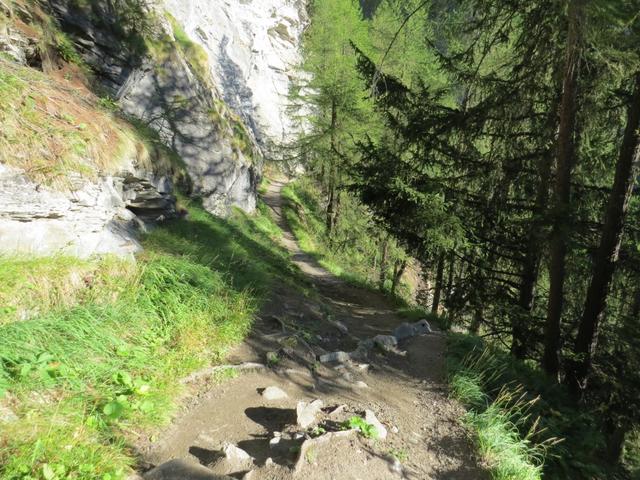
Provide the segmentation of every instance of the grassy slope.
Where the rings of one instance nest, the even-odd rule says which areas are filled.
[[[20,417],[19,421],[2,425],[0,440],[0,477],[4,479],[50,478],[121,478],[133,461],[126,439],[129,432],[164,422],[172,411],[179,388],[178,379],[196,369],[220,361],[229,347],[246,336],[256,309],[274,281],[288,281],[296,275],[286,253],[272,242],[279,230],[265,214],[249,217],[238,211],[230,222],[214,218],[196,205],[189,206],[190,216],[156,229],[144,241],[146,249],[136,264],[114,259],[87,262],[64,258],[36,260],[2,258],[0,268],[11,280],[0,285],[0,298],[3,304],[0,331],[0,383],[3,394],[0,405],[10,406]],[[27,315],[33,316],[27,321],[16,320]]]
[[[0,123],[4,126],[0,131],[0,163],[22,168],[32,180],[54,187],[68,188],[71,173],[90,179],[119,171],[126,162],[134,161],[159,173],[173,175],[178,181],[184,174],[184,166],[177,156],[161,145],[157,134],[140,124],[126,121],[118,117],[106,100],[100,99],[78,84],[55,78],[33,69],[21,66],[0,57]]]
[[[493,445],[491,457],[494,461],[495,468],[504,470],[513,465],[513,449],[504,450],[500,441],[510,435],[514,440],[511,444],[515,450],[521,447],[523,454],[519,457],[528,459],[531,466],[539,472],[536,476],[529,477],[522,473],[510,476],[495,476],[499,478],[588,479],[640,479],[637,463],[639,439],[632,437],[625,446],[625,471],[609,464],[601,454],[605,445],[605,439],[598,413],[577,406],[564,387],[553,382],[533,363],[514,360],[501,346],[483,342],[480,338],[468,335],[452,335],[449,340],[449,350],[448,359],[452,391],[469,409],[468,423],[478,434],[479,446],[482,451],[487,445]],[[506,428],[502,433],[491,429],[496,425],[491,419],[495,404],[508,421],[502,423]]]

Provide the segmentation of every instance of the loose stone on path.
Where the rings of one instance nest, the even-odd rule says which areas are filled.
[[[273,401],[286,399],[288,398],[288,394],[278,387],[274,386],[269,386],[262,391],[261,394],[264,399],[268,401]]]
[[[304,402],[298,402],[296,409],[297,419],[297,425],[301,428],[305,429],[311,426],[316,422],[316,418],[319,413],[324,405],[322,400],[318,399],[310,403]]]
[[[387,436],[387,430],[381,422],[377,418],[374,413],[370,410],[365,410],[365,420],[368,424],[373,425],[376,429],[378,435],[378,439],[385,440]]]

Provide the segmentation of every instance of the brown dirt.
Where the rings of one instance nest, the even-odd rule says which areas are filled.
[[[265,362],[266,352],[279,350],[283,359],[271,368],[244,374],[211,388],[179,416],[157,441],[141,448],[142,457],[152,466],[177,458],[200,462],[204,465],[214,465],[226,443],[235,444],[255,458],[251,480],[318,479],[412,479],[475,480],[489,478],[479,466],[467,434],[459,422],[464,410],[448,397],[444,373],[445,337],[436,334],[416,337],[399,345],[406,355],[373,353],[367,362],[370,367],[364,371],[356,364],[333,366],[320,365],[306,357],[306,346],[292,340],[295,331],[302,332],[315,352],[353,349],[358,338],[366,338],[388,332],[404,321],[395,314],[393,303],[381,294],[348,285],[321,268],[314,259],[300,250],[281,215],[283,181],[273,181],[264,198],[284,232],[283,244],[291,253],[293,260],[310,279],[318,294],[308,298],[297,292],[282,288],[275,292],[271,302],[265,306],[251,336],[230,355],[229,363]],[[297,473],[293,468],[301,440],[286,440],[288,432],[295,432],[295,407],[299,400],[322,399],[327,407],[346,405],[345,411],[333,418],[327,412],[321,417],[327,430],[335,429],[340,421],[370,408],[389,431],[386,441],[368,440],[358,436],[336,440],[315,447],[306,455]],[[267,403],[258,391],[269,386],[278,386],[288,393],[288,399]],[[343,335],[326,320],[326,312],[349,327],[349,335]],[[268,444],[274,432],[283,432],[283,450],[273,450]],[[285,320],[291,329],[284,333],[272,316]],[[398,473],[392,454],[400,458],[402,472]],[[271,457],[273,465],[265,466],[266,459]],[[233,472],[235,477],[242,478],[243,472]],[[357,381],[366,382],[366,387],[358,386]]]

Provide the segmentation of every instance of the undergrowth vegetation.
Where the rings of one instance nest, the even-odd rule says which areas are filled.
[[[398,281],[393,285],[397,265],[409,259],[405,253],[373,223],[367,211],[344,191],[341,196],[340,216],[332,233],[328,235],[324,216],[323,193],[311,177],[302,177],[288,184],[283,190],[285,218],[297,239],[301,249],[315,257],[321,265],[335,275],[358,285],[377,288],[397,294],[400,298],[408,298],[414,286]]]
[[[449,337],[447,357],[451,394],[468,409],[463,422],[472,434],[479,454],[493,478],[497,480],[538,480],[544,478],[602,478],[610,471],[596,457],[605,442],[600,423],[592,412],[577,410],[565,387],[552,383],[535,365],[515,360],[496,345],[472,335],[451,333]],[[315,256],[324,267],[352,283],[370,286],[375,284],[375,272],[372,260],[378,253],[376,241],[364,226],[363,212],[341,204],[341,212],[347,216],[361,216],[344,222],[354,227],[341,234],[339,225],[335,230],[333,244],[328,240],[322,212],[322,194],[310,179],[302,178],[284,188],[286,218],[303,250]],[[446,317],[435,317],[426,313],[424,308],[405,306],[398,313],[412,321],[427,317],[441,328],[446,329],[448,325]],[[335,245],[343,241],[342,249]]]
[[[448,367],[451,392],[469,411],[464,420],[473,433],[479,451],[488,465],[493,477],[499,480],[541,479],[628,478],[620,472],[613,472],[597,453],[606,441],[598,416],[594,412],[577,409],[565,387],[551,382],[545,374],[529,363],[515,360],[499,348],[471,335],[451,334],[448,341]]]
[[[156,229],[144,239],[145,251],[136,262],[113,259],[80,261],[68,258],[38,259],[0,259],[0,265],[8,280],[0,285],[2,309],[0,360],[0,408],[11,407],[21,421],[2,423],[0,432],[0,477],[4,479],[123,479],[133,462],[129,441],[139,430],[163,423],[169,417],[180,392],[179,379],[198,368],[221,361],[228,348],[246,336],[256,309],[274,281],[295,281],[296,273],[285,252],[272,241],[280,230],[263,213],[252,217],[236,211],[230,222],[214,218],[196,204],[189,205],[189,216]]]

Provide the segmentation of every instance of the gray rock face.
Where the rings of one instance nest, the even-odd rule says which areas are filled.
[[[11,254],[16,253],[34,255],[66,254],[84,258],[92,255],[109,253],[124,256],[137,252],[141,247],[137,240],[139,230],[144,229],[145,221],[161,220],[175,215],[175,197],[166,191],[168,179],[147,174],[143,175],[133,169],[124,172],[119,176],[110,176],[91,182],[79,177],[69,179],[73,182],[72,189],[65,191],[57,191],[30,181],[21,170],[0,165],[0,252]]]
[[[286,110],[289,103],[288,95],[292,79],[298,74],[296,67],[301,61],[300,40],[308,21],[304,0],[249,0],[239,1],[217,0],[164,0],[166,8],[181,23],[188,34],[207,51],[214,79],[226,103],[243,119],[263,147],[271,143],[277,143],[288,140],[298,127]]]
[[[305,429],[311,426],[316,422],[316,418],[324,404],[322,400],[318,399],[310,403],[304,402],[298,402],[296,409],[297,419],[297,424],[300,428]]]
[[[133,71],[118,93],[118,98],[125,112],[142,120],[160,133],[164,143],[173,148],[184,160],[193,182],[193,193],[203,198],[203,206],[213,214],[225,216],[231,206],[237,206],[248,212],[255,210],[257,185],[259,177],[258,171],[239,149],[232,147],[230,139],[232,132],[212,120],[211,113],[215,108],[213,92],[200,83],[184,60],[178,57],[171,57],[159,65],[148,61]]]
[[[4,53],[17,62],[23,65],[39,63],[39,59],[38,48],[36,39],[27,37],[24,33],[12,28],[10,24],[0,24],[0,53]],[[7,16],[11,15],[10,11],[5,9],[0,1],[0,15],[4,14]]]
[[[95,17],[73,7],[69,0],[50,0],[51,4],[64,30],[70,33],[84,59],[97,73],[104,86],[115,96],[126,113],[141,120],[159,133],[164,143],[177,152],[184,161],[192,180],[193,194],[201,197],[205,208],[214,214],[224,216],[228,214],[232,206],[237,206],[250,213],[255,209],[259,169],[234,143],[234,130],[228,113],[220,112],[221,97],[213,83],[199,77],[179,49],[155,59],[148,58],[126,46],[117,33],[117,25],[108,25],[115,21],[109,11],[102,12],[107,21],[98,26],[94,21]],[[161,5],[149,2],[149,14],[159,19],[165,18]],[[162,27],[167,31],[156,33],[172,36],[171,27],[166,24]],[[99,2],[92,2],[92,9],[106,8]]]

